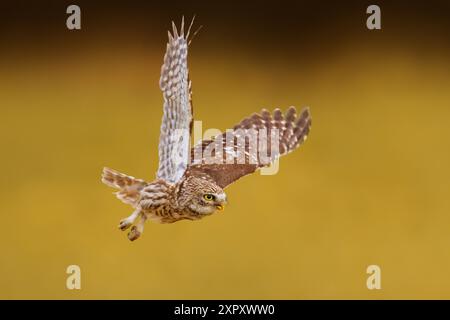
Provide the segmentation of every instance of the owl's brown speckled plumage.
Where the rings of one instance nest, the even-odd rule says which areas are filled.
[[[244,119],[232,129],[211,140],[205,140],[191,148],[190,139],[193,117],[191,95],[191,86],[187,63],[187,57],[191,24],[185,36],[183,18],[179,34],[173,23],[173,34],[170,33],[163,65],[161,69],[160,87],[164,98],[164,113],[162,121],[159,148],[159,166],[156,180],[149,182],[129,176],[108,168],[103,168],[102,181],[109,186],[119,189],[116,193],[117,197],[134,208],[134,212],[128,217],[120,222],[119,229],[125,230],[133,226],[128,236],[130,240],[135,240],[142,234],[145,221],[149,219],[159,223],[171,223],[181,220],[197,220],[212,214],[218,210],[222,210],[227,201],[226,195],[223,189],[241,177],[253,173],[258,169],[269,165],[281,156],[294,150],[307,138],[311,124],[309,109],[304,109],[298,117],[295,107],[290,107],[284,115],[278,108],[272,114],[264,109],[259,113]],[[252,145],[248,137],[256,132],[256,139]],[[226,146],[223,149],[216,147],[218,142]],[[259,153],[253,152],[252,146],[257,146]],[[211,162],[211,155],[216,160]],[[139,222],[132,226],[139,217]]]

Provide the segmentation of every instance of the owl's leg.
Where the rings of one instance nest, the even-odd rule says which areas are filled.
[[[119,224],[119,229],[123,231],[124,231],[130,227],[132,225],[139,215],[140,211],[141,213],[140,209],[136,209],[130,216],[126,218],[121,220]]]
[[[141,213],[139,222],[138,222],[137,226],[133,226],[130,232],[128,233],[128,237],[130,241],[133,241],[139,238],[142,233],[143,233],[144,229],[144,225],[147,219],[147,215],[145,213]]]

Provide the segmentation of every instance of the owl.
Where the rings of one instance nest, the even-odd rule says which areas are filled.
[[[192,94],[187,61],[188,50],[191,40],[190,35],[193,19],[185,35],[183,17],[179,31],[172,21],[173,32],[168,31],[168,41],[159,83],[164,99],[159,145],[159,165],[155,180],[150,182],[135,178],[105,167],[102,174],[102,182],[118,190],[115,194],[117,198],[133,207],[133,213],[119,222],[119,229],[125,231],[131,227],[128,237],[131,241],[138,239],[143,232],[146,219],[159,223],[171,223],[182,220],[198,220],[223,210],[228,201],[224,189],[237,180],[277,161],[279,157],[295,150],[306,140],[311,126],[311,117],[308,107],[298,114],[295,107],[291,107],[284,113],[279,109],[275,109],[272,113],[264,109],[260,112],[245,118],[231,129],[215,137],[191,146],[191,136],[193,116]]]

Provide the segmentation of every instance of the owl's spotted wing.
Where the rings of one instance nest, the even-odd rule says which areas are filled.
[[[164,112],[160,131],[159,150],[159,167],[157,173],[157,177],[165,180],[171,183],[177,182],[183,175],[188,165],[189,157],[191,125],[193,117],[191,98],[191,83],[189,79],[188,67],[187,63],[189,30],[184,36],[184,18],[183,18],[179,34],[174,22],[173,25],[173,35],[168,31],[168,42],[163,64],[161,69],[160,86],[163,93],[164,101]]]
[[[290,107],[285,115],[278,108],[272,113],[265,110],[244,119],[231,130],[226,132],[212,140],[205,140],[191,149],[191,162],[189,169],[189,174],[207,175],[215,180],[218,185],[224,188],[241,177],[254,172],[258,169],[269,165],[281,156],[293,151],[305,141],[309,132],[311,124],[311,116],[307,107],[297,116],[295,107]]]

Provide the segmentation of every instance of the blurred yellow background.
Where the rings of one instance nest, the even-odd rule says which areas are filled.
[[[450,201],[449,192],[450,170],[450,49],[448,45],[448,24],[441,15],[448,4],[436,0],[432,11],[419,6],[408,8],[381,3],[382,31],[366,30],[365,2],[349,2],[345,8],[326,0],[315,6],[308,2],[284,9],[241,7],[232,4],[205,7],[199,4],[163,8],[117,2],[110,10],[81,1],[82,31],[65,30],[65,4],[44,6],[28,30],[19,10],[28,18],[33,10],[25,5],[8,7],[9,16],[3,20],[0,84],[1,185],[0,190],[2,216],[0,279],[0,298],[85,299],[305,299],[450,298]],[[204,25],[190,47],[189,61],[194,93],[194,115],[206,128],[228,129],[244,117],[264,107],[310,106],[314,120],[309,139],[299,150],[281,159],[279,174],[272,176],[252,175],[226,189],[230,202],[224,212],[197,222],[184,221],[169,225],[147,224],[143,237],[132,244],[117,228],[119,220],[131,214],[131,208],[113,197],[112,190],[99,182],[103,165],[151,181],[157,169],[157,146],[163,105],[158,83],[169,21],[197,11],[197,25]],[[81,266],[82,290],[66,290],[66,267],[72,264]],[[368,290],[366,268],[374,263],[382,269],[382,290]]]

